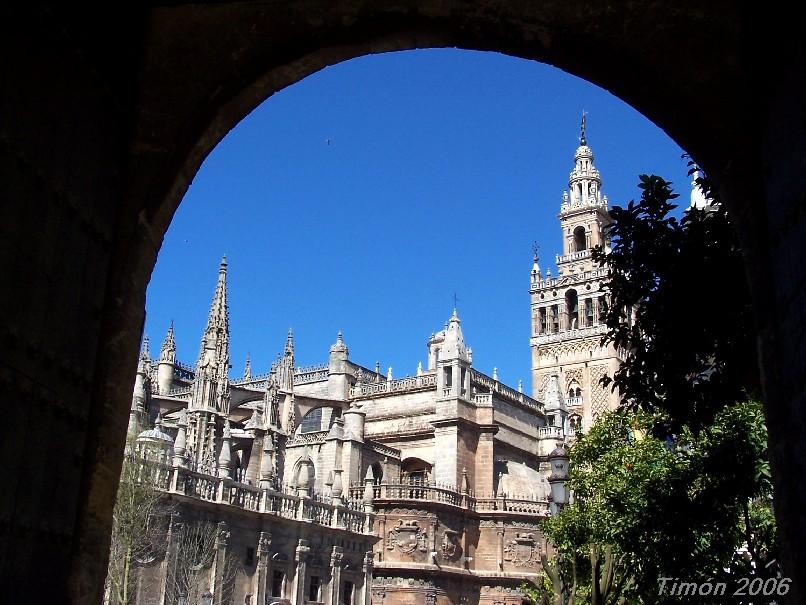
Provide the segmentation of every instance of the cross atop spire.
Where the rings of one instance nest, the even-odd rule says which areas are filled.
[[[587,145],[586,138],[586,118],[587,114],[583,109],[581,118],[580,129],[580,134],[579,141],[581,147]]]

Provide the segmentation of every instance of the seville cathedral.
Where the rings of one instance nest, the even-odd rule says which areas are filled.
[[[171,523],[200,518],[217,524],[216,551],[234,556],[240,565],[232,590],[224,591],[221,569],[212,563],[208,576],[211,603],[312,605],[500,605],[521,603],[519,584],[539,576],[542,556],[550,553],[539,523],[568,500],[564,485],[568,459],[563,446],[599,414],[617,404],[617,395],[598,383],[620,363],[616,350],[600,345],[607,299],[603,284],[607,272],[593,265],[589,252],[594,245],[608,245],[605,230],[609,223],[607,203],[583,130],[567,192],[562,195],[559,218],[564,240],[556,277],[541,271],[536,255],[530,277],[532,374],[532,396],[476,369],[456,309],[441,330],[427,337],[427,360],[413,376],[397,378],[354,362],[341,332],[321,364],[298,367],[291,330],[282,352],[267,374],[253,375],[249,361],[238,379],[230,376],[227,263],[222,260],[197,363],[192,367],[178,361],[172,324],[156,358],[152,359],[145,339],[137,371],[130,417],[130,462],[177,504],[181,513]],[[173,561],[166,555],[140,568],[138,603],[182,602],[165,589]]]

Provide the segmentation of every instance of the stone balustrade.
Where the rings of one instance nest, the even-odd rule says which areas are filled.
[[[544,410],[544,404],[517,390],[512,388],[477,370],[471,368],[471,384],[474,383],[486,388],[492,393],[508,401],[518,403],[531,410],[542,414]],[[472,396],[474,397],[481,394],[477,393]]]
[[[590,251],[587,249],[579,251],[574,252],[564,255],[556,255],[556,264],[557,264],[584,259],[590,257]]]
[[[549,516],[549,506],[547,501],[538,499],[534,494],[494,494],[486,496],[475,495],[471,492],[459,492],[456,487],[415,482],[403,482],[401,483],[383,483],[373,486],[373,501],[415,501],[450,505],[481,513],[498,512],[545,516]],[[349,489],[352,497],[362,497],[365,487],[360,484],[355,484]]]
[[[358,383],[350,389],[349,397],[355,399],[392,393],[400,393],[435,388],[437,383],[437,378],[436,374],[424,374],[420,376],[410,376],[394,380],[368,384]]]
[[[372,533],[373,513],[367,510],[367,503],[363,501],[363,490],[356,500],[345,499],[343,504],[333,504],[332,498],[314,498],[267,489],[179,466],[138,458],[130,458],[127,463],[136,465],[134,477],[138,480],[153,485],[157,490],[186,497],[233,506],[242,509],[292,520],[313,523],[320,526],[368,534]]]
[[[602,335],[607,332],[607,326],[604,324],[599,324],[594,326],[569,330],[563,330],[557,333],[545,334],[532,337],[532,342],[536,344],[543,344],[563,341],[574,338],[581,338]]]
[[[545,438],[553,438],[562,439],[564,436],[564,432],[562,427],[556,426],[544,426],[538,428],[538,438],[542,439]]]
[[[570,276],[575,282],[583,282],[592,279],[603,279],[609,277],[609,269],[605,267],[598,267],[586,272],[576,273]],[[534,280],[529,290],[533,292],[541,289],[553,287],[559,287],[561,278],[560,276],[557,277],[550,277]]]

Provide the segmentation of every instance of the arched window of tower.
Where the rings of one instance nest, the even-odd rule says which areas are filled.
[[[579,319],[578,296],[576,289],[570,289],[566,292],[565,299],[565,304],[567,312],[567,324],[566,329],[573,330],[578,328]]]
[[[587,249],[586,240],[586,234],[584,226],[579,225],[573,230],[574,252],[580,252]]]

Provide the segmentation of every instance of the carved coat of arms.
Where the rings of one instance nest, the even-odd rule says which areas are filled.
[[[457,532],[452,530],[446,529],[443,534],[443,539],[441,547],[442,555],[442,559],[449,560],[454,559],[461,555],[460,534]]]
[[[536,565],[539,559],[539,549],[534,537],[534,533],[518,533],[515,539],[508,541],[505,547],[505,559],[509,561],[516,567],[532,567]]]
[[[427,536],[416,520],[404,520],[400,519],[395,527],[387,533],[387,548],[392,549],[396,547],[405,554],[410,554],[418,549],[424,552],[427,550],[426,543]]]

